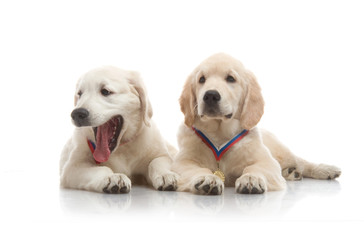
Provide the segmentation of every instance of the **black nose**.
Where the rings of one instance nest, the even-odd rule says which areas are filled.
[[[88,119],[89,113],[87,109],[83,108],[78,108],[74,110],[73,110],[71,114],[72,119],[73,119],[75,124],[79,127],[81,126],[85,126],[89,125]]]
[[[220,96],[219,92],[218,92],[215,90],[209,90],[207,91],[206,91],[204,96],[203,99],[205,103],[211,105],[211,104],[215,104],[219,101],[221,100],[221,96]]]

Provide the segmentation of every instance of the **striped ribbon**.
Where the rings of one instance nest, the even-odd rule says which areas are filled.
[[[210,148],[213,153],[215,157],[216,161],[220,161],[220,160],[225,153],[234,145],[242,139],[248,134],[249,130],[244,130],[233,138],[221,148],[219,149],[216,148],[213,143],[209,140],[207,136],[205,135],[199,130],[194,127],[192,127],[192,128],[198,137]]]

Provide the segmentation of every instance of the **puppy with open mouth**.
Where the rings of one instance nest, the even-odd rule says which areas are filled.
[[[131,179],[137,179],[140,183],[140,176],[156,189],[166,191],[176,190],[177,184],[177,175],[171,171],[172,157],[177,151],[165,141],[160,134],[155,124],[151,119],[152,115],[152,108],[147,96],[143,82],[137,72],[123,70],[115,67],[108,66],[91,70],[82,76],[77,83],[75,98],[75,108],[71,114],[72,121],[76,127],[72,136],[63,149],[60,162],[60,182],[62,187],[109,193],[128,193],[131,188]]]
[[[340,169],[334,166],[310,163],[295,155],[286,147],[271,133],[256,127],[264,112],[264,103],[260,88],[253,74],[245,68],[241,62],[226,54],[220,53],[212,56],[203,61],[190,75],[187,79],[180,98],[181,109],[185,117],[184,123],[180,127],[178,135],[179,150],[172,168],[181,176],[178,185],[179,190],[202,194],[218,195],[222,193],[225,186],[235,186],[236,192],[244,194],[258,194],[268,191],[284,189],[286,180],[298,180],[304,177],[320,179],[334,179],[341,174]]]

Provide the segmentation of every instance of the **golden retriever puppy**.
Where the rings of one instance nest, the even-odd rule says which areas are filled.
[[[178,190],[204,194],[218,195],[223,192],[225,182],[226,186],[235,186],[236,193],[253,194],[283,189],[285,185],[285,179],[296,180],[306,177],[321,179],[334,179],[340,175],[340,169],[327,165],[310,163],[296,156],[270,133],[256,127],[264,112],[264,103],[260,88],[253,74],[244,68],[241,62],[228,55],[221,53],[212,56],[205,60],[191,73],[186,82],[180,100],[180,105],[185,117],[184,123],[180,127],[178,135],[178,142],[180,150],[176,158],[172,169],[180,175],[178,182]]]
[[[75,108],[71,114],[73,122],[76,127],[73,136],[65,145],[60,162],[60,182],[62,187],[109,193],[129,193],[131,186],[131,178],[135,176],[143,176],[146,181],[156,189],[161,190],[175,190],[177,186],[177,175],[170,170],[172,162],[170,154],[170,148],[161,136],[155,124],[151,121],[152,109],[143,84],[137,72],[125,71],[115,67],[102,67],[90,71],[82,76],[77,83],[75,98]]]

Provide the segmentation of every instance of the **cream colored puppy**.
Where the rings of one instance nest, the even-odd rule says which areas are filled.
[[[131,185],[131,178],[135,176],[143,176],[148,183],[158,190],[176,190],[177,175],[170,170],[172,162],[167,144],[161,136],[155,124],[151,121],[152,109],[143,84],[137,72],[125,71],[115,67],[101,67],[84,74],[79,80],[76,88],[75,101],[75,108],[71,115],[73,122],[77,126],[72,137],[65,146],[60,161],[60,181],[62,187],[109,193],[126,193],[130,191]]]
[[[185,116],[185,121],[179,129],[178,139],[180,151],[177,155],[173,168],[180,176],[178,189],[182,191],[188,191],[200,194],[221,194],[224,188],[224,181],[227,186],[235,186],[236,192],[246,194],[263,193],[267,191],[279,190],[285,188],[285,178],[289,180],[297,180],[306,177],[321,179],[334,179],[340,175],[340,169],[327,165],[310,163],[294,155],[269,132],[261,130],[256,126],[264,112],[264,103],[260,88],[253,74],[244,68],[242,63],[228,55],[220,53],[212,56],[205,60],[191,73],[186,82],[180,100],[181,109]]]

